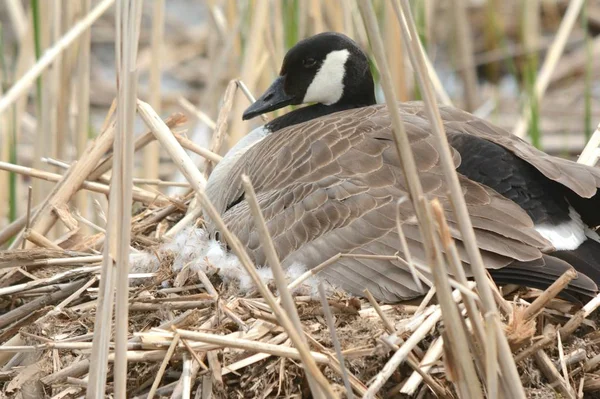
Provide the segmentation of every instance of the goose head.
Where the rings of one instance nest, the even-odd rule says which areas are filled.
[[[279,76],[264,93],[243,114],[244,120],[291,105],[314,103],[322,104],[326,106],[341,106],[345,108],[358,107],[375,104],[374,84],[367,56],[354,41],[342,34],[331,32],[325,32],[300,41],[288,51],[284,58]]]

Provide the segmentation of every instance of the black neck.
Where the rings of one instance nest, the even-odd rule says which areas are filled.
[[[292,111],[273,120],[267,123],[265,127],[272,132],[274,132],[289,126],[295,125],[301,123],[323,116],[336,112],[356,108],[367,106],[373,104],[357,104],[338,103],[330,105],[316,104],[308,106]]]

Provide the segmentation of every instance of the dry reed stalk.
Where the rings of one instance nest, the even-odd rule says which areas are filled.
[[[89,176],[89,180],[98,180],[103,174],[107,172],[112,168],[113,155],[112,153],[105,157]],[[186,122],[187,120],[183,114],[177,113],[172,115],[165,120],[165,124],[171,129],[172,129]],[[138,151],[153,140],[155,139],[151,132],[147,132],[136,139],[134,146],[135,150]],[[108,115],[105,124],[109,119]],[[116,101],[112,104],[116,106]],[[109,116],[111,113],[109,109]]]
[[[418,366],[422,373],[428,373],[434,363],[440,359],[443,353],[443,339],[439,336],[430,346],[428,350]],[[414,394],[423,380],[422,376],[416,371],[414,371],[409,378],[401,388],[400,393],[402,393],[410,396]]]
[[[85,17],[76,24],[52,47],[47,50],[44,54],[27,73],[14,84],[0,101],[0,115],[30,88],[45,69],[84,32],[113,4],[115,0],[104,0],[99,4]]]
[[[297,331],[302,333],[303,329],[291,292],[287,288],[287,282],[285,277],[285,273],[282,268],[264,218],[259,206],[255,191],[247,175],[242,175],[241,180],[249,207],[254,219],[255,225],[259,233],[259,239],[262,245],[266,258],[267,262],[271,269],[278,289],[282,306],[287,313]],[[307,378],[311,391],[315,397],[321,398],[325,395],[320,389],[310,374],[307,374]],[[302,350],[308,350],[307,341],[303,334],[299,334],[305,348]]]
[[[61,175],[43,171],[2,162],[0,162],[0,170],[4,170],[52,182],[61,182],[66,175]],[[133,190],[133,196],[134,200],[147,204],[155,204],[159,206],[170,205],[170,201],[165,198],[161,198],[159,194],[155,194],[136,187]],[[108,195],[110,191],[110,187],[105,184],[88,181],[83,181],[80,186],[83,189],[99,193]]]
[[[577,273],[575,269],[571,268],[564,273],[554,282],[539,296],[524,310],[523,317],[524,320],[530,320],[536,317],[539,313],[543,311],[544,307],[566,287],[570,281],[577,277]]]
[[[10,20],[14,30],[16,34],[17,41],[22,42],[28,28],[28,22],[24,7],[22,2],[18,0],[7,0],[5,3]]]
[[[176,333],[180,335],[180,337],[194,341],[199,341],[205,343],[217,345],[220,347],[227,348],[241,349],[259,353],[266,353],[277,356],[289,358],[297,360],[302,360],[303,356],[298,349],[277,345],[260,342],[242,338],[231,338],[219,335],[179,329],[175,329]],[[314,362],[327,365],[331,362],[326,355],[318,352],[309,352],[308,354]]]
[[[33,197],[32,194],[32,186],[28,186],[28,198],[26,215],[25,232],[29,230],[30,229],[31,215]],[[22,249],[25,249],[25,240],[23,240]]]
[[[258,65],[263,43],[263,40],[249,40],[247,42],[240,68],[240,79],[246,83],[252,91],[255,91],[260,71],[255,65]],[[257,38],[262,38],[268,18],[268,8],[270,3],[267,1],[262,1],[256,3],[252,10],[252,14],[248,37]],[[245,107],[244,101],[239,96],[234,102],[232,116],[234,116],[230,131],[231,133],[228,140],[229,146],[233,146],[247,131],[247,123],[243,122],[239,117]]]
[[[162,237],[166,239],[171,239],[174,237],[185,228],[189,225],[193,224],[200,217],[202,213],[202,209],[199,207],[192,208],[188,213],[167,232]]]
[[[452,8],[455,26],[454,26],[456,37],[457,47],[461,73],[463,79],[465,104],[466,110],[470,112],[474,111],[478,105],[478,100],[477,79],[474,60],[473,40],[473,36],[470,31],[470,24],[467,17],[467,6],[465,0],[453,0],[451,8]]]
[[[243,80],[239,79],[236,82],[236,83],[238,87],[251,104],[255,102],[256,100],[250,90],[244,82]],[[261,114],[260,117],[264,122],[268,122],[269,121],[269,117],[265,114]]]
[[[78,54],[76,83],[75,87],[77,102],[76,137],[77,160],[82,156],[86,148],[88,141],[88,135],[90,119],[90,77],[91,35],[90,29],[86,29],[81,35],[79,42],[79,50]],[[88,197],[84,194],[78,194],[75,199],[76,207],[88,218]],[[81,2],[81,11],[83,15],[88,14],[91,8],[91,0],[85,0]]]
[[[221,161],[223,157],[212,151],[204,148],[196,144],[192,141],[177,133],[172,133],[177,140],[184,148],[193,152],[216,164]]]
[[[234,363],[224,366],[222,370],[222,376],[224,376],[248,366],[268,358],[273,355],[262,353],[258,353],[247,357]],[[289,346],[291,342],[285,333],[281,333],[271,339],[266,343],[277,345]]]
[[[39,208],[32,218],[31,223],[31,228],[43,235],[47,233],[58,219],[53,210],[60,207],[68,202],[77,191],[90,173],[97,164],[101,157],[111,147],[115,132],[114,124],[105,129],[95,141],[90,144],[79,162],[73,165],[62,178]],[[21,239],[16,239],[11,246],[11,249],[19,245]]]
[[[322,270],[338,261],[343,254],[339,253],[330,258],[319,265],[307,271],[301,275],[293,281],[287,286],[288,290],[292,291],[301,285],[305,281],[309,278],[318,274]]]
[[[227,131],[228,123],[227,121],[230,115],[232,107],[234,102],[237,85],[235,80],[231,80],[228,84],[223,99],[223,105],[219,111],[210,148],[210,151],[214,153],[219,153],[220,150]]]
[[[547,90],[551,76],[559,60],[563,53],[569,35],[578,19],[578,16],[586,0],[571,0],[556,34],[556,36],[545,58],[536,80],[534,89],[535,101],[539,103]],[[519,137],[524,137],[528,128],[531,117],[531,106],[528,100],[524,107],[524,112],[513,129],[512,133]]]
[[[329,397],[333,397],[330,385],[317,367],[313,359],[304,349],[299,332],[295,330],[293,324],[267,288],[262,282],[248,255],[237,238],[233,236],[204,192],[203,188],[205,183],[202,175],[197,169],[189,157],[173,137],[164,123],[152,109],[149,105],[138,100],[138,110],[143,120],[156,136],[182,173],[193,187],[203,209],[216,225],[256,285],[260,293],[268,302],[281,324],[288,333],[300,353],[307,372],[311,374]]]
[[[69,146],[65,145],[74,134],[74,126],[71,119],[74,112],[74,99],[73,78],[78,71],[77,66],[77,56],[80,50],[79,45],[81,40],[77,40],[57,58],[52,73],[55,77],[50,83],[56,99],[52,105],[52,115],[55,120],[52,126],[52,140],[51,153],[61,159],[66,159],[70,155]],[[53,8],[54,19],[53,42],[55,43],[59,40],[62,33],[72,27],[82,15],[89,13],[89,8],[86,13],[80,13],[82,2],[73,3],[56,1]],[[81,37],[90,32],[89,28]],[[89,74],[87,77],[89,82]]]
[[[183,149],[179,144],[170,129],[154,111],[150,105],[138,100],[137,105],[139,114],[147,126],[157,139],[172,157],[175,164],[182,172],[190,184],[196,192],[200,191],[197,187],[203,190],[206,185],[206,180]]]
[[[481,360],[489,358],[490,353],[496,354],[496,346],[494,341],[488,343],[481,316],[474,298],[464,294],[463,300],[474,334],[472,340],[476,364],[478,365],[479,369],[486,369],[486,376],[492,377],[494,383],[497,379],[497,372],[496,368],[497,360],[497,356],[490,360],[494,370],[484,366],[488,363]],[[459,283],[466,286],[468,281],[459,256],[458,251],[450,233],[442,206],[437,199],[432,201],[431,206],[436,219],[439,230],[440,241],[442,245],[452,274]],[[490,385],[495,386],[495,383],[488,384],[488,388],[486,393],[490,396],[496,396],[498,392],[489,389]],[[494,326],[491,326],[493,332]]]
[[[24,232],[23,238],[40,247],[58,250],[62,250],[62,248],[51,241],[44,236],[31,229],[29,229]]]
[[[463,239],[471,264],[471,269],[475,278],[482,301],[485,313],[494,315],[498,315],[496,303],[489,285],[489,280],[481,256],[460,185],[457,176],[449,146],[435,99],[429,80],[426,75],[426,68],[422,50],[417,40],[418,37],[407,0],[402,0],[400,4],[394,0],[394,8],[402,26],[403,37],[408,48],[408,52],[415,69],[426,105],[426,109],[432,128],[435,133],[441,164],[451,193],[450,197]],[[525,398],[525,394],[506,338],[502,332],[500,320],[495,318],[498,350],[504,384],[507,394],[514,398]]]
[[[393,334],[396,332],[394,327],[380,307],[376,300],[367,288],[363,292],[365,296],[371,305],[378,315],[388,333]]]
[[[344,32],[344,28],[343,13],[340,7],[339,8],[335,1],[324,1],[323,3],[325,14],[326,20],[328,23],[328,27],[333,31],[340,32]],[[279,56],[278,59],[282,59]],[[280,15],[279,13],[275,15]]]
[[[151,58],[149,80],[150,92],[149,103],[160,116],[162,107],[161,100],[161,78],[163,66],[164,31],[165,23],[165,0],[154,0],[152,4],[152,22],[151,45]],[[143,157],[144,173],[146,178],[155,179],[159,178],[159,166],[160,156],[158,143],[154,142],[148,144],[144,150]]]
[[[426,337],[431,329],[433,329],[443,314],[436,304],[437,310],[424,320],[418,324],[412,334],[392,356],[385,365],[375,377],[367,392],[363,398],[374,398],[376,393],[404,361],[412,350]],[[452,300],[457,302],[460,297],[459,291],[455,290],[452,294]],[[470,282],[469,287],[472,288],[476,285]]]
[[[348,399],[354,399],[354,395],[352,390],[352,386],[349,379],[349,374],[345,365],[345,361],[337,334],[334,320],[328,301],[325,289],[322,283],[319,283],[319,293],[322,306],[325,317],[337,358],[337,359],[346,391],[346,395]]]
[[[214,130],[216,126],[215,122],[205,113],[200,110],[196,107],[193,104],[183,97],[178,97],[177,102],[185,111],[194,116],[197,120],[202,122],[211,129]]]
[[[585,146],[577,160],[578,163],[582,163],[587,165],[594,166],[597,162],[600,157],[600,153],[598,149],[600,145],[600,123]]]
[[[325,25],[323,19],[322,8],[321,10],[322,4],[321,0],[311,0],[310,6],[308,9],[307,16],[309,16],[311,20],[310,24],[312,28],[311,30],[311,34],[315,34],[323,32],[325,29]]]
[[[61,57],[57,56],[53,62],[38,78],[35,99],[36,104],[35,113],[37,124],[36,138],[33,151],[34,155],[32,164],[34,168],[42,169],[41,157],[48,155],[57,157],[55,145],[56,141],[56,114],[58,95],[56,88],[60,80]],[[40,18],[37,37],[33,38],[36,42],[36,56],[38,45],[41,53],[54,44],[51,40],[58,36],[57,32],[60,28],[60,13],[56,14],[56,6],[60,7],[60,1],[37,2],[38,15],[46,15],[46,18]],[[43,201],[44,193],[49,192],[51,187],[48,183],[38,180],[32,181],[33,189],[33,203],[38,204]]]
[[[102,274],[98,299],[98,310],[94,328],[95,333],[91,358],[90,381],[87,392],[87,397],[103,397],[106,387],[108,346],[111,330],[113,291],[116,287],[115,304],[115,333],[114,395],[118,398],[126,398],[127,366],[128,316],[128,292],[129,282],[128,275],[131,226],[132,182],[134,150],[133,127],[136,107],[137,87],[137,75],[136,64],[142,6],[141,0],[121,0],[117,3],[116,16],[117,31],[115,44],[118,98],[116,132],[114,147],[114,178],[111,182],[108,222]],[[117,265],[115,272],[113,262]]]
[[[400,27],[396,18],[394,17],[391,2],[387,1],[384,3],[385,11],[385,39],[387,43],[392,43],[389,49],[388,54],[387,61],[392,73],[392,76],[398,100],[404,102],[409,100],[406,71],[404,60],[403,41],[402,43],[400,32]]]
[[[31,315],[38,310],[42,309],[69,296],[78,289],[82,285],[84,284],[82,280],[76,280],[71,282],[60,290],[53,293],[43,295],[19,307],[0,315],[0,328],[3,328],[18,320],[23,319]]]
[[[575,394],[572,388],[569,384],[568,381],[563,379],[563,378],[554,365],[552,361],[544,351],[540,350],[534,355],[537,364],[540,370],[551,384],[555,386],[565,398],[572,399],[576,398]]]
[[[66,258],[56,258],[54,259],[50,258],[39,259],[28,261],[16,261],[0,262],[0,268],[20,266],[34,267],[49,266],[57,265],[58,266],[63,266],[102,262],[102,255],[91,255],[89,256],[85,256]],[[63,251],[61,247],[61,253],[64,253],[64,249]]]
[[[172,357],[174,352],[177,347],[179,340],[179,336],[177,333],[173,338],[165,356],[156,374],[156,376],[146,399],[152,399],[154,396],[164,373],[168,364]]]

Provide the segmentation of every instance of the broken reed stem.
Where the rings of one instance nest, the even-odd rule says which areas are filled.
[[[570,385],[563,378],[556,368],[551,360],[548,356],[543,350],[540,350],[534,354],[537,365],[546,378],[553,386],[557,387],[561,394],[570,399],[576,399],[575,395]]]
[[[202,122],[212,130],[214,130],[216,126],[215,122],[211,119],[208,115],[197,108],[190,102],[186,98],[182,97],[178,97],[177,101],[180,106],[188,113],[194,116],[198,121]]]
[[[307,373],[311,373],[317,382],[325,392],[328,398],[334,397],[329,383],[317,367],[313,359],[307,352],[302,350],[303,346],[302,339],[291,321],[268,289],[263,283],[246,251],[237,238],[232,234],[224,223],[218,212],[206,195],[203,189],[205,182],[204,178],[195,166],[189,157],[173,137],[168,128],[148,104],[138,100],[138,110],[143,120],[156,136],[187,180],[188,180],[194,189],[202,207],[206,214],[216,225],[252,279],[261,295],[266,299],[277,318],[290,337],[295,346],[299,348],[301,357]]]
[[[553,283],[539,296],[524,310],[523,315],[524,321],[530,320],[536,317],[550,301],[554,298],[568,285],[570,281],[577,277],[576,269],[572,268],[565,272]]]
[[[29,90],[36,80],[61,53],[66,49],[100,17],[107,9],[111,7],[115,0],[104,0],[99,4],[88,14],[84,18],[79,21],[57,42],[50,48],[46,50],[42,56],[37,61],[5,94],[0,100],[0,114],[4,113],[14,102]]]
[[[418,42],[418,35],[412,17],[408,1],[402,0],[398,5],[398,0],[394,0],[394,8],[401,24],[404,41],[407,45],[409,55],[417,76],[420,88],[426,105],[425,109],[435,136],[441,165],[450,191],[450,197],[453,208],[471,264],[471,269],[476,281],[486,314],[498,315],[497,308],[480,252],[455,168],[453,159],[436,101],[426,71],[422,50]],[[502,331],[500,320],[496,318],[496,329],[498,344],[498,350],[504,384],[507,394],[516,399],[525,398],[525,393],[507,341]]]
[[[113,161],[113,154],[108,154],[89,176],[89,180],[97,180],[105,173],[109,171],[112,167]],[[187,118],[182,113],[175,113],[168,117],[164,122],[170,129],[172,129],[186,122]],[[134,146],[136,152],[137,151],[143,148],[155,139],[151,132],[147,132],[136,139]],[[116,102],[112,103],[116,106]]]
[[[551,45],[535,82],[534,93],[536,103],[539,103],[547,89],[554,70],[564,51],[564,49],[570,33],[586,0],[573,0],[568,3],[568,7],[559,27],[555,38]],[[524,113],[515,126],[512,133],[519,137],[523,137],[527,131],[531,117],[531,100],[527,100],[524,109]]]
[[[115,125],[110,123],[109,127],[102,132],[97,139],[89,144],[84,154],[65,174],[32,217],[31,222],[31,228],[43,235],[47,233],[57,220],[57,216],[53,209],[60,208],[69,201],[78,190],[104,154],[108,151],[113,142],[115,133]],[[14,240],[12,247],[18,245],[19,240]]]
[[[254,224],[259,233],[259,238],[268,263],[272,271],[279,293],[282,306],[287,313],[298,332],[302,332],[303,328],[293,299],[291,293],[287,288],[287,282],[285,277],[285,273],[282,268],[264,218],[259,206],[254,189],[247,175],[242,175],[241,180],[246,196],[246,200],[249,204],[250,210],[254,220]],[[307,378],[312,394],[321,398],[323,394],[318,388],[315,382],[308,373]],[[306,346],[307,344],[304,334],[300,334],[301,339]]]
[[[441,358],[443,351],[443,337],[438,337],[430,346],[424,357],[418,365],[420,372],[425,374],[429,372],[435,362]],[[413,395],[423,380],[422,374],[414,370],[399,392],[410,396]]]
[[[599,294],[591,300],[581,309],[576,313],[561,327],[559,329],[562,339],[566,339],[581,325],[586,318],[600,306],[600,294]],[[557,331],[553,331],[553,332],[545,334],[545,337],[541,339],[515,356],[515,362],[517,363],[527,358],[541,349],[551,344],[556,337]]]
[[[177,347],[179,340],[180,335],[176,334],[173,338],[165,356],[160,366],[150,390],[148,394],[147,399],[152,399],[154,396],[159,385],[163,375],[170,360]]]
[[[54,243],[44,236],[31,229],[27,229],[23,236],[24,240],[27,240],[36,245],[40,247],[45,248],[57,250],[62,250],[62,248]]]
[[[194,341],[217,345],[221,347],[247,350],[259,353],[266,353],[277,356],[289,358],[297,360],[303,360],[303,356],[298,349],[255,341],[247,339],[226,337],[221,335],[209,334],[200,332],[176,329],[176,333],[182,338]],[[329,357],[319,352],[309,352],[308,354],[315,363],[324,364],[326,365],[330,363]]]
[[[429,316],[416,328],[412,334],[392,356],[385,365],[375,377],[368,390],[363,398],[374,398],[376,394],[390,377],[406,359],[411,352],[423,339],[428,333],[435,326],[442,316],[442,311],[437,304],[438,309]],[[457,301],[460,297],[460,292],[456,289],[452,294],[452,302]],[[476,283],[469,282],[469,288],[473,288]]]
[[[4,170],[53,182],[60,182],[67,175],[62,175],[21,166],[3,162],[0,161],[0,170]],[[133,187],[133,199],[147,205],[154,204],[158,206],[164,206],[171,203],[167,198],[161,198],[161,194],[155,194],[137,187]],[[107,195],[110,193],[110,186],[100,183],[85,180],[81,183],[80,187],[83,189]]]
[[[192,141],[177,133],[173,133],[173,134],[177,140],[184,148],[189,150],[195,153],[216,164],[221,161],[223,157],[212,151],[204,148],[198,145]]]

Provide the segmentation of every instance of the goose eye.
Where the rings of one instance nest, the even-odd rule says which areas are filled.
[[[316,60],[313,58],[308,58],[303,60],[303,66],[306,68],[310,68],[315,66],[316,64]]]

